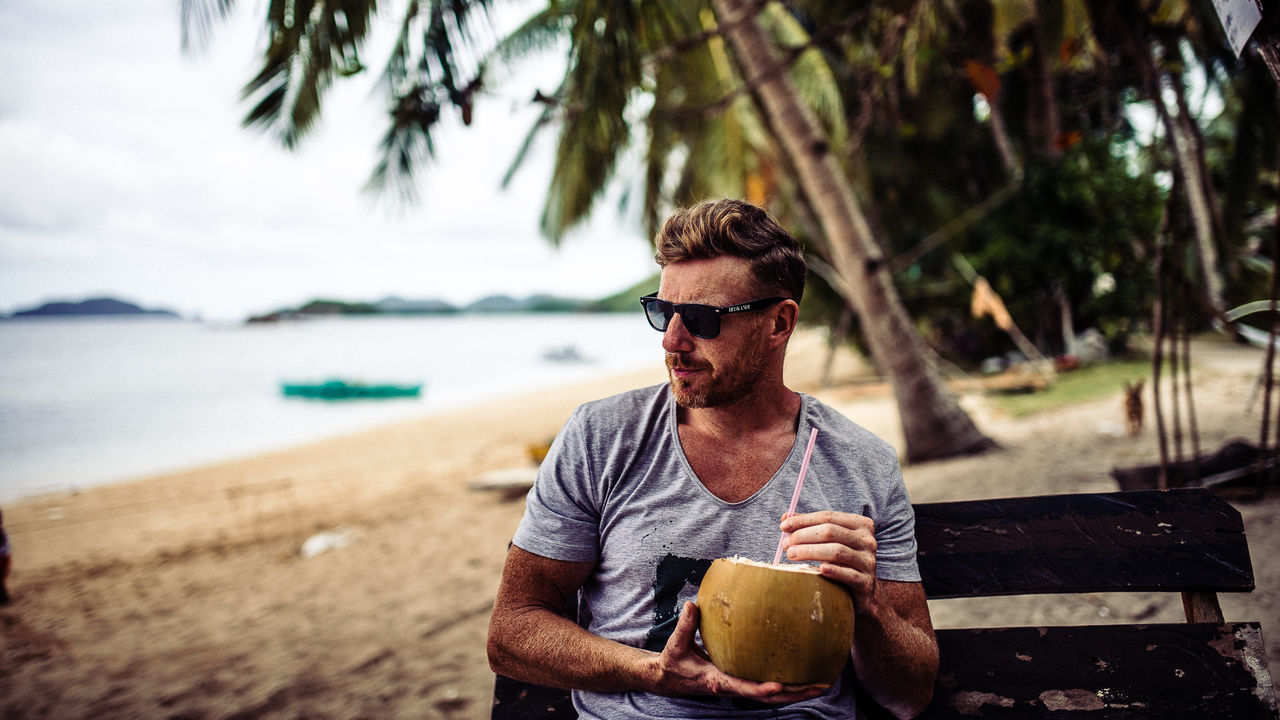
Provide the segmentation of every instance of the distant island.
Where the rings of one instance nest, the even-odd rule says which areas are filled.
[[[421,300],[409,300],[393,297],[374,302],[350,302],[325,299],[317,299],[295,308],[284,308],[248,318],[248,323],[264,323],[285,320],[344,315],[434,315],[464,313],[582,312],[600,311],[599,301],[588,301],[557,298],[546,295],[537,295],[522,299],[499,295],[484,298],[464,306],[457,306],[442,300],[435,299]]]
[[[659,280],[656,275],[609,297],[592,300],[559,297],[548,294],[535,294],[522,299],[504,295],[492,295],[461,306],[437,299],[406,299],[393,296],[372,302],[355,302],[326,299],[315,299],[297,307],[285,308],[247,318],[247,323],[268,323],[286,320],[347,315],[435,315],[465,313],[579,313],[639,311],[638,297],[656,288]],[[67,317],[101,317],[142,316],[179,319],[181,315],[168,309],[150,309],[111,297],[99,297],[78,301],[50,301],[38,306],[19,310],[8,316],[0,315],[0,319],[29,319]]]
[[[159,317],[180,318],[177,313],[163,309],[145,309],[135,304],[112,298],[102,297],[76,302],[57,301],[45,303],[37,307],[14,312],[10,317],[17,318],[69,317],[76,316],[124,316],[141,315]]]
[[[295,308],[284,308],[248,318],[247,323],[267,323],[288,320],[344,315],[429,315],[467,313],[541,313],[564,312],[614,312],[639,309],[638,297],[657,285],[657,279],[653,278],[609,297],[595,300],[588,300],[560,297],[547,294],[537,294],[521,299],[505,295],[489,296],[463,306],[458,306],[439,299],[411,300],[391,296],[375,302],[350,302],[327,299],[316,299]]]

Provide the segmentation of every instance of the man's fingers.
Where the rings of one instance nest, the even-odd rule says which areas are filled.
[[[843,513],[830,510],[821,510],[809,513],[785,515],[780,524],[780,528],[785,531],[794,532],[803,528],[816,526],[829,525],[855,530],[865,528],[869,529],[874,527],[874,522],[864,514]]]
[[[784,685],[774,682],[759,684],[733,679],[741,684],[733,688],[735,694],[755,700],[772,704],[786,704],[808,699],[821,695],[830,689],[830,685],[806,685],[802,686]]]
[[[777,682],[759,683],[731,676],[710,665],[706,655],[693,640],[698,627],[699,609],[694,602],[685,602],[680,615],[663,654],[672,661],[686,668],[701,668],[685,676],[691,680],[698,675],[700,690],[691,688],[682,693],[725,695],[735,695],[770,703],[789,703],[814,697],[826,691],[827,686],[785,686]]]
[[[686,600],[669,642],[675,642],[682,646],[692,645],[693,637],[698,627],[698,609],[695,603]]]
[[[690,652],[705,660],[707,656],[696,644],[694,638],[698,629],[699,613],[697,605],[690,601],[685,601],[675,627],[666,644],[665,654],[671,655],[673,658],[688,657]]]

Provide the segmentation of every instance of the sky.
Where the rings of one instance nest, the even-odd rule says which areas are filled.
[[[461,305],[491,294],[599,297],[624,289],[656,272],[637,214],[621,215],[616,191],[600,203],[590,222],[554,249],[537,231],[549,175],[555,134],[546,134],[512,184],[502,190],[501,179],[534,118],[533,89],[554,89],[554,57],[494,87],[478,105],[470,128],[452,118],[436,137],[437,159],[419,178],[419,203],[405,209],[361,191],[376,160],[385,102],[374,86],[404,3],[384,2],[364,59],[371,69],[331,89],[319,127],[293,152],[283,150],[273,138],[239,124],[248,109],[238,93],[254,72],[262,43],[260,28],[264,0],[243,0],[199,54],[181,51],[178,0],[132,0],[124,4],[91,0],[3,0],[0,8],[0,315],[55,300],[77,300],[106,295],[209,320],[235,320],[323,297],[357,302],[387,297],[440,298]],[[520,10],[501,4],[500,27],[521,20]]]

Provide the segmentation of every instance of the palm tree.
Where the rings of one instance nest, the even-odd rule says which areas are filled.
[[[825,218],[805,162],[783,138],[795,126],[781,124],[763,100],[768,82],[739,78],[733,67],[745,67],[744,48],[727,28],[722,8],[715,6],[719,19],[693,4],[675,4],[663,15],[666,4],[646,4],[651,15],[618,17],[620,2],[602,8],[573,3],[550,8],[568,15],[573,27],[598,30],[583,37],[574,31],[569,68],[560,94],[569,114],[561,131],[556,178],[572,178],[609,165],[616,152],[611,149],[595,159],[582,157],[582,148],[609,146],[591,135],[601,127],[614,128],[621,145],[630,129],[624,123],[610,124],[579,110],[602,83],[649,91],[654,99],[647,120],[650,136],[646,178],[661,178],[676,145],[685,152],[675,198],[694,199],[708,193],[752,195],[752,187],[776,188],[792,200],[789,216]],[[880,254],[862,216],[847,179],[837,189],[855,221],[819,222],[820,254],[835,268],[836,286],[859,312],[865,336],[879,367],[891,378],[903,421],[907,460],[918,461],[980,451],[993,446],[977,429],[945,387],[930,350],[917,333],[897,294]],[[809,127],[828,148],[840,144],[846,131],[841,104],[830,69],[811,47],[785,59],[775,57],[773,75],[785,81],[789,99],[808,114]],[[754,6],[750,19],[768,46],[804,47],[809,38],[797,21],[777,3]],[[584,196],[564,210],[566,197],[553,191],[548,198],[548,217],[561,219],[560,224],[544,224],[544,230],[554,235],[591,204]],[[644,38],[637,49],[651,60],[638,66],[617,62],[615,51],[594,57],[595,45],[614,46]],[[646,189],[646,209],[652,223],[663,196],[652,182]],[[564,183],[568,188],[598,192],[607,176],[599,175],[591,182]],[[794,189],[777,180],[780,167],[789,167],[798,185]],[[864,279],[862,268],[878,261],[879,271]],[[619,101],[612,115],[620,119],[627,105]],[[842,231],[860,222],[861,236]],[[565,165],[565,147],[579,154]],[[843,171],[833,165],[834,177],[844,180]],[[533,26],[545,27],[546,18],[538,18]]]
[[[756,5],[745,0],[711,0],[748,84],[752,86],[769,121],[797,174],[798,180],[822,227],[830,260],[844,285],[843,292],[853,303],[878,366],[889,375],[901,413],[908,461],[920,461],[988,450],[995,444],[976,427],[947,389],[932,359],[933,354],[916,331],[894,287],[881,247],[872,233],[848,179],[831,150],[831,142],[785,72],[777,49],[758,21]]]
[[[645,211],[656,219],[665,175],[675,166],[683,193],[725,193],[726,177],[748,196],[752,187],[788,190],[781,169],[790,167],[796,187],[788,196],[798,215],[812,213],[821,231],[820,251],[837,273],[839,290],[852,302],[877,365],[890,377],[902,418],[908,463],[979,452],[993,447],[947,390],[930,349],[920,337],[897,294],[880,246],[870,230],[849,180],[830,150],[842,131],[840,106],[827,92],[824,124],[790,78],[792,62],[810,62],[810,75],[821,75],[824,65],[813,55],[782,58],[777,37],[804,35],[794,18],[779,5],[713,0],[714,15],[696,3],[638,3],[578,0],[552,4],[498,48],[510,58],[559,30],[569,33],[571,50],[564,83],[548,103],[562,122],[556,168],[543,219],[544,233],[554,239],[587,214],[612,175],[634,129],[626,115],[639,95],[650,99]],[[467,19],[489,9],[486,1],[412,2],[401,25],[400,39],[383,76],[393,96],[390,128],[374,181],[377,186],[408,179],[431,150],[432,132],[443,108],[454,106],[467,118],[472,95],[484,86],[484,61],[476,61],[466,74],[459,70],[459,49],[468,46]],[[334,75],[350,68],[374,9],[373,0],[346,0],[333,6],[320,0],[275,1],[268,10],[268,31],[273,40],[263,69],[246,90],[259,99],[247,123],[281,127],[284,144],[294,144],[317,115],[323,91]],[[415,29],[423,26],[421,43],[415,45]]]

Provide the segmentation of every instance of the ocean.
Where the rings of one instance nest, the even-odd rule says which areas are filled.
[[[121,481],[269,451],[513,395],[642,369],[662,362],[660,339],[638,312],[615,314],[548,314],[338,317],[255,325],[219,325],[173,319],[141,317],[14,320],[0,322],[0,503],[37,494]],[[283,396],[279,385],[286,381],[319,381],[336,377],[365,382],[424,383],[420,397],[333,402]],[[579,358],[552,360],[547,354],[567,348]]]

